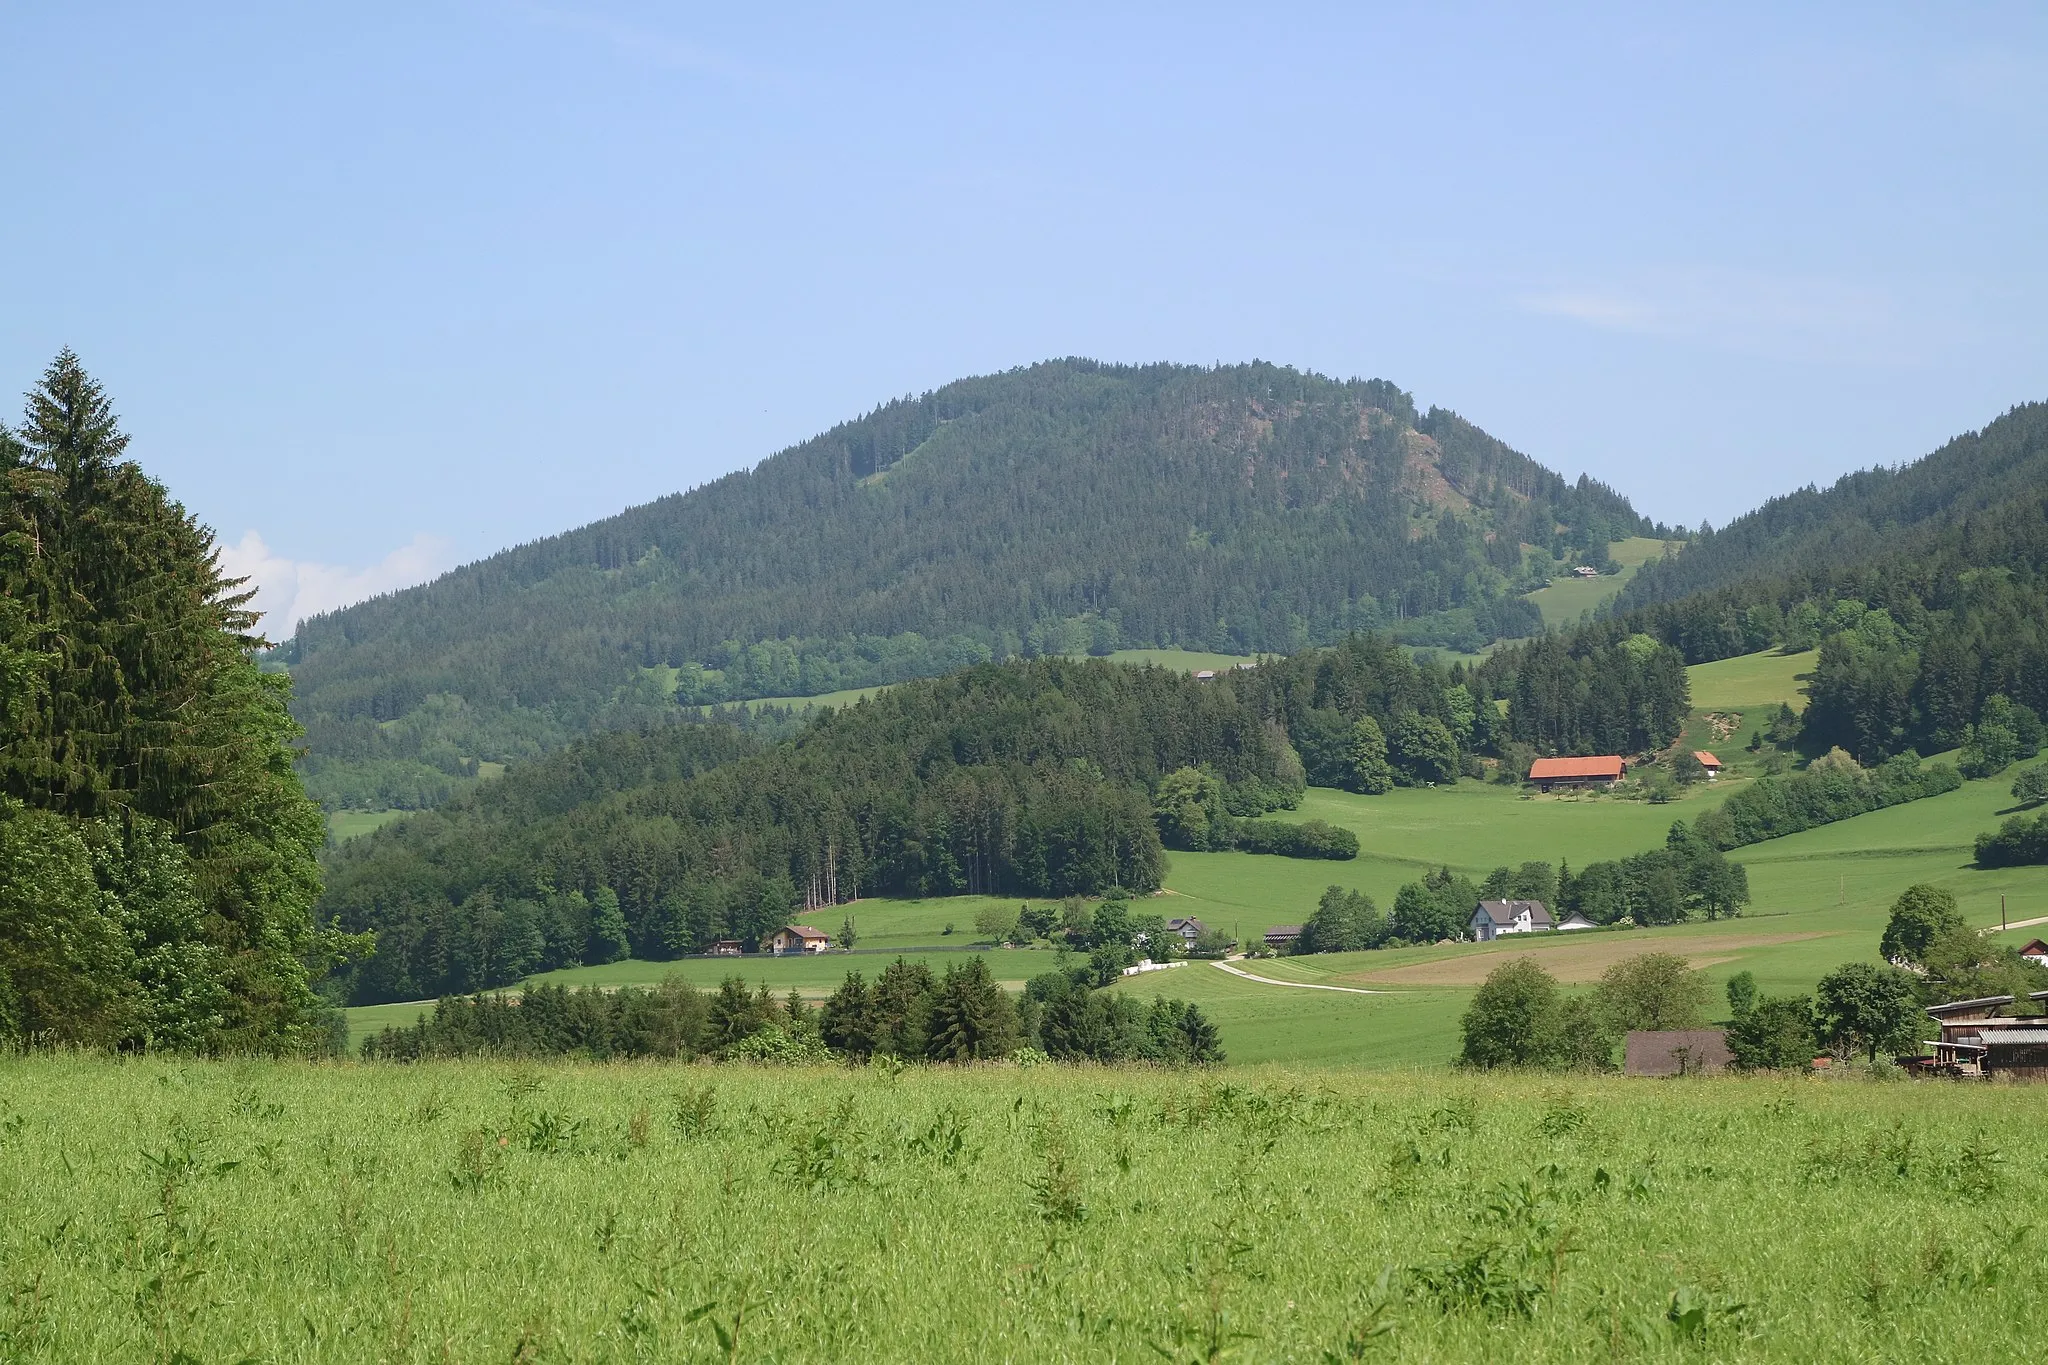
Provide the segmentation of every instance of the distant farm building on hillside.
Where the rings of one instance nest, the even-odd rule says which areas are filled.
[[[1625,761],[1619,755],[1546,758],[1534,760],[1527,779],[1545,793],[1557,789],[1577,789],[1595,787],[1609,787],[1625,778],[1627,767]]]
[[[1168,920],[1166,927],[1169,932],[1178,936],[1187,950],[1192,950],[1197,942],[1205,931],[1205,926],[1198,918],[1188,917],[1176,917]]]
[[[1469,922],[1474,938],[1482,942],[1490,941],[1501,935],[1552,931],[1556,927],[1553,917],[1543,902],[1534,900],[1482,900],[1477,905]]]
[[[2019,952],[2022,957],[2043,966],[2048,966],[2048,943],[2044,943],[2042,939],[2035,938],[2022,947]]]
[[[768,951],[775,955],[824,953],[829,946],[829,936],[817,929],[802,925],[789,925],[777,931],[767,939],[765,945]]]
[[[1584,579],[1598,578],[1599,574],[1598,568],[1588,565],[1580,565],[1574,567],[1572,571],[1573,576]]]
[[[1716,780],[1720,774],[1723,766],[1720,760],[1713,754],[1707,751],[1694,751],[1694,757],[1705,771],[1708,780]]]
[[[744,952],[744,945],[740,939],[717,939],[708,951],[711,956],[741,956]]]
[[[1596,923],[1588,918],[1583,912],[1575,911],[1556,925],[1556,931],[1561,932],[1572,931],[1596,928]]]
[[[1264,932],[1263,939],[1266,946],[1277,951],[1285,949],[1291,945],[1302,935],[1302,925],[1277,925],[1269,928]]]

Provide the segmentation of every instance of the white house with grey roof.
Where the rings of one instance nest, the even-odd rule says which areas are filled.
[[[1508,934],[1552,931],[1556,926],[1551,913],[1543,902],[1534,900],[1481,900],[1475,909],[1469,925],[1475,940],[1483,942]]]

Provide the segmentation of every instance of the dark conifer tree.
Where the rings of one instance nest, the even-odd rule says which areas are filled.
[[[66,350],[30,392],[21,429],[0,440],[0,667],[0,792],[14,805],[72,821],[95,849],[102,892],[164,876],[189,887],[202,911],[178,931],[205,951],[187,954],[165,939],[171,920],[123,925],[130,950],[109,990],[129,1002],[91,1034],[133,1044],[172,1040],[200,1047],[301,1048],[319,1038],[306,961],[324,950],[308,914],[320,887],[316,857],[325,829],[294,774],[287,681],[258,672],[248,594],[219,570],[212,535],[124,455],[127,443],[105,394]],[[152,956],[158,976],[180,961],[209,980],[141,986],[134,953]],[[192,1002],[225,988],[213,1004],[158,1035],[166,992]],[[147,874],[123,870],[136,859],[160,869]]]

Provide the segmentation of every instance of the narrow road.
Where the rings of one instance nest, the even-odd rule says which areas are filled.
[[[1359,994],[1377,994],[1396,993],[1359,988],[1279,980],[1258,975],[1241,970],[1222,961],[1215,961],[1210,964],[1230,974],[1247,980],[1275,986]]]
[[[2048,924],[2048,916],[2036,917],[2013,921],[2001,926],[1986,926],[1987,931],[1998,931],[2002,929],[2016,929]]]

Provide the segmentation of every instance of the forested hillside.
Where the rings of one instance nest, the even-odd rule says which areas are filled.
[[[1963,745],[1979,751],[1964,763],[1972,776],[1996,771],[2028,746],[2048,705],[2048,403],[2021,407],[1909,467],[1852,474],[1825,492],[1809,489],[1775,501],[1719,532],[1698,537],[1681,557],[1643,568],[1616,605],[1616,620],[1581,635],[1642,633],[1682,649],[1688,662],[1703,662],[1771,647],[1818,649],[1803,730],[1811,750],[1839,746],[1867,765],[1912,748],[1927,754]]]
[[[377,934],[376,956],[350,972],[348,990],[359,1003],[505,985],[535,970],[622,957],[674,958],[730,936],[752,944],[796,913],[864,896],[981,893],[1045,896],[1157,888],[1164,868],[1163,838],[1177,848],[1241,847],[1308,857],[1348,856],[1315,827],[1244,818],[1294,805],[1307,781],[1365,792],[1456,781],[1507,740],[1512,726],[1478,680],[1422,662],[1384,637],[1358,637],[1204,683],[1167,669],[1055,658],[976,666],[940,679],[912,682],[815,719],[795,738],[768,747],[722,724],[673,724],[588,737],[449,802],[335,849],[320,914]],[[1675,651],[1651,644],[1639,668],[1676,673],[1675,716],[1645,708],[1655,744],[1669,743],[1686,706]],[[1567,729],[1596,727],[1603,692],[1557,698]]]
[[[427,585],[304,622],[285,650],[310,744],[309,782],[332,801],[428,805],[479,761],[528,758],[592,729],[672,718],[675,705],[806,694],[938,674],[973,662],[1144,645],[1284,653],[1362,629],[1464,648],[1541,629],[1536,611],[1519,596],[1566,560],[1603,559],[1609,539],[1652,530],[1617,493],[1582,478],[1574,485],[1441,408],[1419,415],[1408,395],[1384,381],[1341,382],[1273,366],[1130,368],[1067,360],[960,382],[892,404],[717,482],[485,560]]]
[[[975,669],[894,689],[868,702],[820,717],[798,738],[762,752],[724,725],[674,725],[592,738],[449,803],[343,847],[332,860],[323,912],[379,934],[377,953],[356,981],[357,998],[404,998],[504,983],[541,967],[635,953],[660,958],[698,951],[728,935],[754,944],[799,908],[881,894],[1012,892],[1047,895],[1158,887],[1163,860],[1148,791],[1164,774],[1199,764],[1267,809],[1300,793],[1300,770],[1284,737],[1224,687],[1206,687],[1177,672],[1052,659]]]
[[[2048,489],[2048,402],[2019,406],[1980,430],[1962,435],[1922,459],[1896,468],[1875,467],[1850,473],[1825,490],[1811,486],[1772,499],[1718,531],[1707,530],[1692,540],[1683,556],[1645,565],[1620,594],[1614,609],[1617,614],[1759,580],[1820,579],[1853,567],[1948,552],[1982,563],[2004,562],[2005,546],[1972,546],[1984,528],[2001,524],[2017,506],[2035,506]]]
[[[129,1050],[306,1051],[324,1043],[323,1013],[308,983],[336,942],[316,932],[308,913],[319,890],[320,817],[293,775],[286,681],[257,672],[247,595],[219,573],[211,534],[129,459],[110,401],[67,350],[32,389],[20,431],[0,427],[0,1051],[26,1041]]]

